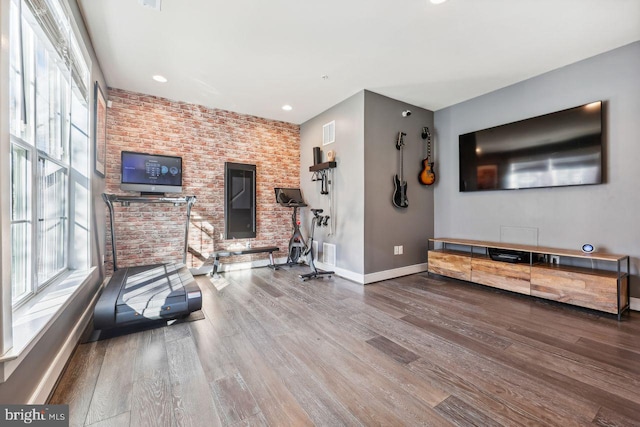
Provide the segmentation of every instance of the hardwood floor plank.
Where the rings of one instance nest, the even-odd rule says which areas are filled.
[[[467,371],[467,375],[483,388],[488,386],[491,391],[495,387],[516,405],[526,405],[530,402],[544,402],[552,407],[557,407],[558,413],[538,414],[536,404],[529,407],[529,413],[549,417],[548,422],[554,424],[560,419],[564,419],[568,414],[577,413],[584,422],[591,421],[597,410],[598,404],[578,398],[566,393],[565,387],[556,386],[550,389],[540,387],[538,377],[528,374],[526,369],[518,369],[493,358],[501,359],[502,352],[488,347],[484,349],[480,343],[462,336],[455,337],[456,343],[448,342],[446,336],[453,336],[447,331],[436,330],[435,334],[419,329],[400,321],[386,322],[362,314],[354,316],[371,328],[399,343],[417,354],[429,353],[429,360],[447,368],[453,374],[458,368]],[[423,358],[409,365],[420,364]],[[460,344],[465,342],[470,348]]]
[[[640,387],[640,381],[628,375],[627,371],[588,359],[580,355],[557,349],[551,346],[529,345],[515,343],[505,352],[515,355],[524,360],[529,360],[536,365],[549,368],[555,371],[597,387],[606,388],[616,395],[640,404],[640,395],[638,391]]]
[[[227,425],[233,424],[243,420],[249,419],[253,416],[258,414],[260,410],[241,374],[237,373],[230,377],[225,377],[212,382],[211,387],[214,393],[215,398],[220,402],[221,414],[224,418]]]
[[[617,367],[628,371],[630,370],[637,374],[640,374],[640,352],[624,349],[587,338],[581,337],[576,344],[576,348],[580,348],[580,353],[587,355],[591,358]],[[630,366],[628,362],[632,362]],[[640,379],[640,375],[636,376]]]
[[[422,322],[427,322],[434,323],[463,335],[473,338],[479,341],[502,349],[507,348],[510,344],[512,340],[501,337],[502,331],[499,331],[497,325],[484,323],[481,327],[475,326],[480,319],[473,317],[472,321],[467,321],[467,316],[461,316],[454,312],[450,313],[443,310],[437,311],[432,308],[429,303],[428,297],[407,291],[401,285],[392,282],[380,285],[376,288],[372,289],[372,292],[384,292],[391,295],[409,306],[407,317],[408,316],[420,317]]]
[[[278,337],[284,346],[308,367],[312,375],[333,391],[354,415],[365,425],[449,425],[449,423],[436,413],[429,404],[417,397],[410,391],[395,387],[389,379],[372,371],[367,364],[350,354],[346,350],[312,334],[296,334],[292,336]],[[355,392],[348,391],[350,387],[356,388]]]
[[[327,317],[332,322],[344,328],[348,328],[349,332],[365,340],[372,338],[377,335],[361,325],[348,321],[349,312],[358,309],[342,300],[331,300],[327,297],[322,297],[321,293],[330,294],[336,293],[336,288],[330,286],[328,283],[318,282],[319,286],[311,286],[311,283],[306,282],[302,285],[298,282],[293,282],[280,278],[279,284],[284,287],[284,291],[287,297],[297,301],[313,309],[313,311]],[[353,296],[353,292],[348,292],[349,297]]]
[[[123,413],[107,419],[88,425],[91,427],[126,427],[133,424],[130,423],[130,412],[127,411]]]
[[[622,415],[616,412],[605,407],[602,407],[594,419],[593,424],[598,426],[605,427],[637,427],[639,424],[637,418],[630,418]]]
[[[219,323],[223,321],[219,316],[213,321],[207,318],[201,321],[193,322],[189,322],[189,325],[199,359],[207,380],[210,383],[219,379],[235,375],[239,370],[231,358],[222,339],[211,322]]]
[[[496,422],[491,418],[477,408],[467,403],[455,396],[450,396],[438,405],[435,407],[436,411],[442,414],[454,424],[457,425],[479,426],[488,427],[498,427],[502,425]]]
[[[315,381],[307,374],[306,369],[278,346],[269,333],[243,306],[237,303],[235,309],[242,313],[243,322],[241,326],[245,335],[253,346],[260,349],[261,354],[268,362],[268,366],[272,368],[310,418],[315,423],[324,423],[340,425],[358,425],[357,419],[345,409],[343,405],[325,388]]]
[[[137,351],[134,373],[134,381],[132,395],[132,405],[130,413],[131,424],[136,427],[141,426],[157,427],[164,426],[171,427],[174,423],[172,407],[171,387],[170,383],[168,358],[166,349],[165,334],[168,329],[155,329],[143,332],[141,336]]]
[[[368,344],[391,357],[400,363],[407,364],[416,360],[420,357],[409,350],[383,336],[378,336],[366,341]]]
[[[346,330],[326,320],[309,309],[291,302],[290,309],[298,313],[301,320],[300,329],[311,336],[318,336],[343,349],[367,365],[368,370],[387,379],[397,387],[404,388],[410,391],[412,395],[422,400],[432,407],[436,405],[447,397],[448,393],[443,392],[436,381],[426,382],[417,380],[413,374],[405,370],[398,369],[398,363],[381,352],[371,350],[371,346]],[[281,301],[286,304],[286,300]]]
[[[136,333],[115,338],[109,340],[98,379],[96,383],[91,402],[85,422],[90,425],[131,410],[131,397],[133,386],[135,360],[140,334]]]
[[[230,427],[268,427],[269,425],[265,417],[260,413],[251,417],[240,421],[236,423],[231,425]]]
[[[486,410],[494,421],[506,426],[530,426],[553,425],[549,420],[545,421],[536,415],[536,410],[521,404],[520,400],[526,397],[520,397],[517,393],[501,387],[501,385],[489,382],[475,376],[471,376],[466,369],[453,371],[422,358],[409,366],[413,375],[417,380],[432,382],[438,382],[443,389],[463,397],[470,404]]]
[[[214,405],[213,397],[198,358],[196,349],[191,336],[166,342],[171,386],[172,403],[175,422],[177,426],[221,426],[222,424]]]
[[[64,372],[60,381],[49,402],[54,405],[61,404],[69,404],[69,425],[72,427],[79,426],[83,426],[88,412],[92,397],[102,365],[107,346],[107,341],[99,341],[86,344],[81,344],[76,348],[68,365]]]
[[[223,341],[228,349],[232,357],[236,362],[241,373],[269,425],[276,426],[310,426],[314,424],[293,395],[285,386],[273,368],[267,365],[261,352],[257,351],[241,333],[233,336],[223,337]]]

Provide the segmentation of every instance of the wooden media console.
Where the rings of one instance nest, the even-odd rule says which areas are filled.
[[[496,242],[449,238],[435,238],[429,240],[431,248],[428,253],[428,272],[510,291],[606,312],[617,315],[620,321],[622,313],[630,309],[629,288],[630,256],[604,253],[584,253],[580,251],[537,246],[512,244]],[[489,256],[489,249],[495,249],[521,252],[529,255],[529,262],[513,263],[495,260]],[[592,268],[570,265],[573,261],[582,259],[592,261]],[[594,261],[603,262],[612,268],[593,268]],[[565,259],[564,263],[550,264],[551,257],[561,257]]]

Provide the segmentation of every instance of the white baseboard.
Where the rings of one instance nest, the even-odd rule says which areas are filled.
[[[326,271],[334,271],[336,275],[359,284],[365,284],[364,279],[365,279],[363,274],[357,273],[334,266],[323,263],[319,261],[313,261],[318,269]]]
[[[44,374],[33,393],[26,403],[31,405],[42,404],[46,403],[75,348],[88,324],[92,317],[95,304],[101,293],[98,290],[69,335]]]
[[[336,275],[342,277],[360,284],[368,284],[399,277],[422,272],[427,271],[428,264],[424,263],[397,268],[373,273],[365,274],[356,273],[351,271],[328,265],[321,262],[316,262],[317,267],[323,270],[330,270],[335,271]]]
[[[630,309],[636,311],[640,311],[640,298],[638,298],[630,297]]]
[[[418,264],[372,273],[366,274],[364,277],[364,283],[368,284],[394,278],[422,272],[427,271],[428,265],[427,263]]]

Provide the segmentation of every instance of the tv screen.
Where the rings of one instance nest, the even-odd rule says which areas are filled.
[[[603,157],[602,128],[602,101],[581,106],[495,127],[465,134],[459,136],[459,188],[460,192],[550,187],[598,184],[602,183],[602,161]]]
[[[121,189],[127,191],[135,191],[145,193],[177,193],[182,192],[182,159],[181,157],[122,151],[121,156]]]

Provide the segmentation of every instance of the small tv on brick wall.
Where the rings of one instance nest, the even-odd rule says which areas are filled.
[[[144,194],[167,193],[178,193],[182,192],[182,157],[126,151],[121,152],[121,183],[120,188],[125,191],[129,191],[140,192]]]

